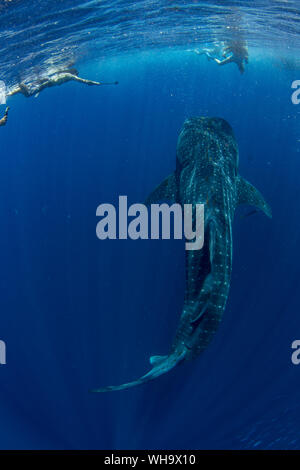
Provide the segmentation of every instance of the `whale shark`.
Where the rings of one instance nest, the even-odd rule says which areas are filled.
[[[208,346],[216,332],[224,312],[229,291],[232,267],[232,225],[236,207],[242,204],[248,204],[264,212],[268,217],[272,217],[271,209],[258,190],[238,173],[239,155],[237,143],[232,129],[228,122],[221,118],[193,117],[185,121],[178,139],[175,171],[164,180],[149,196],[145,204],[149,205],[168,199],[171,203],[188,204],[204,204],[204,244],[202,249],[186,251],[186,279],[183,309],[173,343],[168,355],[150,357],[151,370],[137,380],[117,386],[107,386],[92,391],[103,392],[121,390],[136,386],[154,379],[169,371],[177,365],[193,358],[198,355]]]

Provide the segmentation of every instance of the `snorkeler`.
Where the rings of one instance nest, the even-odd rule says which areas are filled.
[[[217,57],[218,55],[220,56],[219,50],[216,48],[212,50],[206,48],[202,50],[196,49],[193,51],[198,55],[206,55],[209,60],[214,60],[218,65],[222,66],[231,63],[235,63],[238,67],[241,74],[245,72],[245,64],[248,64],[248,49],[245,40],[230,40],[232,41],[227,41],[226,45],[223,46],[221,54],[222,59]]]
[[[230,63],[235,63],[238,67],[241,74],[245,72],[245,64],[248,64],[248,60],[249,58],[248,54],[248,50],[246,42],[242,40],[233,40],[228,42],[226,47],[224,47],[223,54],[224,59],[220,60],[216,58],[213,58],[217,64],[221,66]]]
[[[89,86],[113,85],[117,85],[118,82],[107,83],[94,81],[85,79],[79,77],[76,69],[70,69],[58,71],[50,75],[46,78],[42,78],[34,82],[29,84],[21,83],[14,89],[7,94],[7,97],[11,97],[19,93],[23,94],[26,97],[38,96],[40,92],[47,88],[60,85],[70,81],[76,81],[85,84]]]
[[[5,111],[4,115],[0,120],[0,126],[5,126],[7,122],[8,116],[9,107],[7,107]]]
[[[209,60],[214,60],[218,65],[222,66],[231,63],[235,63],[238,67],[241,74],[243,74],[245,70],[245,64],[248,64],[248,60],[249,60],[247,44],[244,40],[232,40],[227,42],[223,49],[222,60],[214,56],[208,51],[203,52]]]

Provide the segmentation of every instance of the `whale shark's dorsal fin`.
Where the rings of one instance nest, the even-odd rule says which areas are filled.
[[[166,178],[163,182],[152,191],[144,203],[148,206],[152,204],[157,203],[163,200],[168,200],[171,202],[176,202],[177,196],[177,187],[176,176],[175,171]]]
[[[240,176],[238,176],[237,185],[237,204],[235,205],[246,204],[251,205],[263,211],[268,217],[272,218],[272,212],[270,207],[264,199],[261,193],[250,183]]]

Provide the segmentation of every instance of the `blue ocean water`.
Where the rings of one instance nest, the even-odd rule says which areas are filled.
[[[1,79],[12,85],[18,81],[18,74],[32,74],[39,66],[43,69],[60,57],[56,39],[73,46],[72,59],[76,57],[76,44],[84,43],[78,59],[79,76],[107,81],[119,80],[118,87],[85,87],[73,82],[43,91],[37,99],[18,96],[9,99],[10,113],[7,125],[1,129],[0,208],[1,223],[0,338],[7,344],[7,364],[0,366],[0,449],[299,449],[300,410],[299,405],[300,366],[291,364],[292,342],[300,337],[299,296],[299,240],[300,106],[291,104],[292,82],[300,78],[297,68],[297,11],[293,2],[261,2],[261,8],[277,3],[277,15],[286,14],[277,33],[284,39],[280,51],[264,44],[279,41],[274,32],[264,39],[262,26],[252,44],[249,36],[249,64],[243,77],[233,63],[222,68],[188,51],[198,38],[187,34],[192,22],[172,36],[172,25],[166,22],[166,2],[135,2],[151,18],[151,4],[164,13],[164,25],[157,24],[171,36],[159,43],[141,23],[141,17],[128,2],[63,2],[70,7],[65,19],[59,9],[62,2],[39,2],[30,21],[23,2],[3,2],[3,13],[9,20],[1,30],[7,41],[3,51]],[[259,213],[246,217],[247,210],[238,209],[235,217],[233,270],[230,294],[222,323],[211,345],[196,359],[143,386],[123,392],[92,394],[90,388],[126,382],[147,372],[151,355],[168,353],[182,308],[184,291],[184,247],[182,241],[139,241],[121,240],[99,241],[96,236],[96,207],[103,202],[117,203],[119,195],[127,195],[129,203],[142,202],[156,185],[175,168],[177,138],[184,120],[191,116],[218,116],[227,119],[234,129],[240,152],[240,173],[259,188],[274,210],[271,221]],[[117,7],[128,13],[127,31],[137,30],[137,42],[118,37]],[[215,19],[208,7],[207,38],[204,12],[200,38],[210,41]],[[113,28],[119,50],[103,46]],[[88,41],[84,32],[93,25],[94,36]],[[94,14],[103,7],[104,26]],[[229,2],[216,2],[211,8],[229,7]],[[51,36],[55,14],[61,22]],[[187,2],[178,2],[177,7],[192,8]],[[293,49],[284,55],[289,39]],[[40,18],[38,32],[35,16]]]

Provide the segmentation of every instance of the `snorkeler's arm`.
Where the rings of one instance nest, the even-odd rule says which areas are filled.
[[[223,57],[226,57],[227,54],[232,52],[231,47],[232,46],[226,46],[225,48],[224,46],[223,53]]]
[[[225,60],[220,60],[216,58],[214,58],[215,62],[219,65],[222,66],[227,64],[230,63],[234,62],[234,57],[232,56],[230,56],[224,59]]]

